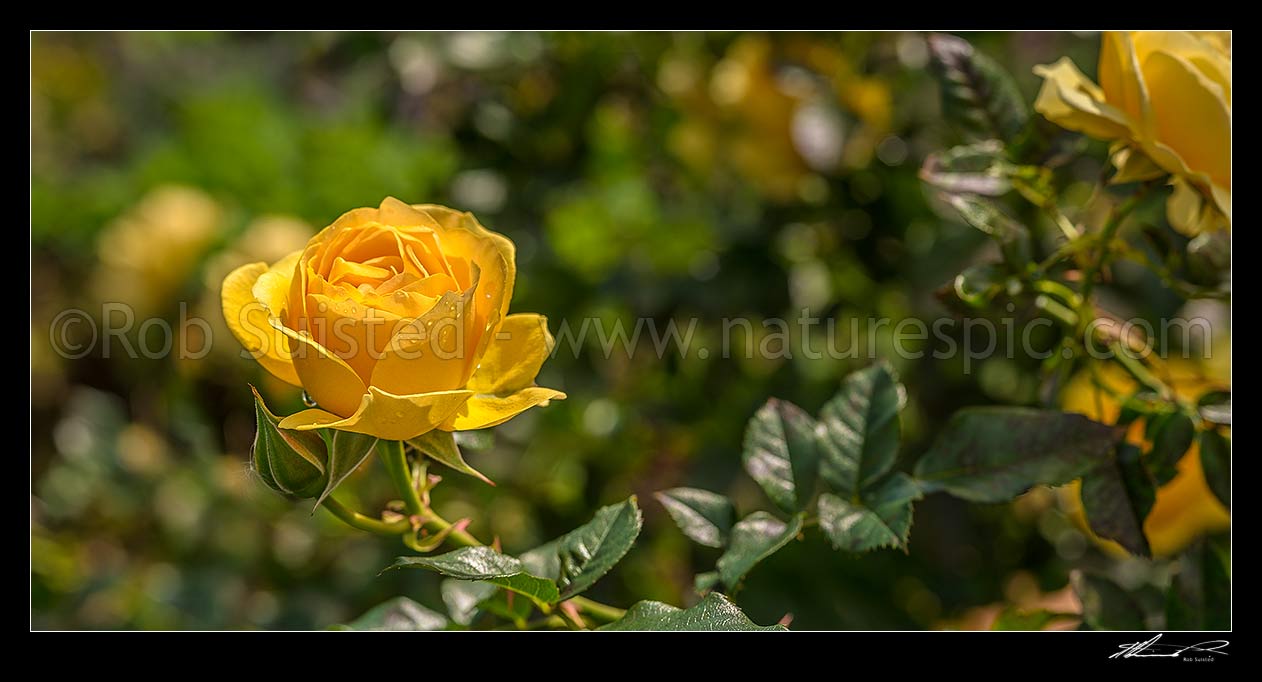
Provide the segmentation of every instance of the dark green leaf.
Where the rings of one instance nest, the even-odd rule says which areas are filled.
[[[786,523],[765,512],[759,511],[744,518],[733,527],[729,547],[717,562],[716,567],[722,582],[730,588],[735,587],[756,564],[770,556],[794,539],[801,530],[803,520],[801,515],[795,515]]]
[[[1152,441],[1152,445],[1146,456],[1146,463],[1158,486],[1163,485],[1173,479],[1178,473],[1177,464],[1191,446],[1195,433],[1195,427],[1191,419],[1181,412],[1174,412],[1152,418],[1149,423],[1148,438]]]
[[[563,599],[572,597],[584,591],[615,566],[632,547],[642,527],[642,518],[634,495],[621,503],[599,509],[591,521],[556,540],[556,552],[559,559],[559,574],[558,581]]]
[[[423,568],[437,572],[448,577],[465,580],[486,582],[526,596],[538,604],[551,605],[560,599],[556,585],[551,580],[529,574],[519,559],[497,552],[488,546],[462,548],[439,556],[400,556],[390,568]]]
[[[992,138],[1012,142],[1021,134],[1029,118],[1027,105],[1012,79],[1001,66],[959,37],[942,34],[932,34],[927,38],[933,69],[941,85],[943,115],[962,133],[975,139]]]
[[[1157,485],[1149,471],[1144,465],[1138,448],[1128,443],[1119,445],[1114,456],[1109,457],[1083,476],[1081,491],[1082,504],[1091,530],[1101,537],[1114,540],[1131,553],[1147,557],[1152,554],[1142,526],[1154,503]]]
[[[1009,500],[1036,485],[1061,485],[1081,476],[1108,456],[1122,434],[1121,430],[1078,415],[1049,410],[1013,407],[975,407],[958,411],[939,434],[932,447],[917,464],[915,473],[925,491],[944,490],[958,497],[979,502],[999,502]]]
[[[1011,606],[1003,610],[989,628],[993,631],[1035,631],[1042,630],[1056,621],[1075,620],[1080,618],[1079,614],[1053,612],[1045,609],[1023,610]]]
[[[255,388],[251,386],[255,401],[256,421],[256,434],[251,453],[254,470],[268,487],[292,498],[303,499],[316,496],[323,489],[327,448],[318,433],[279,429],[279,420],[267,407]]]
[[[1202,418],[1215,424],[1230,426],[1232,418],[1230,400],[1226,403],[1202,406],[1199,410]]]
[[[900,433],[899,413],[906,401],[905,390],[897,380],[889,366],[882,362],[852,373],[845,378],[839,391],[821,410],[821,475],[832,488],[845,496],[852,497],[869,485],[892,470],[897,460]]]
[[[491,614],[510,621],[519,627],[525,627],[533,610],[532,601],[516,595],[510,591],[496,590],[490,596],[478,603],[477,610]]]
[[[1231,426],[1231,391],[1213,390],[1202,395],[1198,400],[1197,405],[1202,418],[1215,424]]]
[[[780,631],[787,629],[780,625],[757,626],[726,596],[712,591],[696,605],[685,610],[661,602],[651,601],[642,601],[633,605],[622,618],[615,622],[601,627],[600,630],[626,631]]]
[[[1147,630],[1145,611],[1141,603],[1112,581],[1101,576],[1075,571],[1071,577],[1071,582],[1083,606],[1083,619],[1092,630]]]
[[[905,550],[911,526],[913,502],[921,497],[920,489],[911,478],[901,473],[895,474],[863,494],[858,501],[847,500],[832,494],[822,494],[818,502],[819,525],[836,549],[860,552],[882,547],[896,547]]]
[[[704,490],[682,487],[659,492],[654,495],[666,509],[676,524],[686,536],[699,544],[711,547],[722,547],[726,542],[735,514],[731,501],[719,494]]]
[[[746,470],[778,507],[790,512],[799,510],[807,504],[813,491],[819,467],[818,442],[815,433],[815,421],[806,413],[791,403],[770,398],[749,421],[745,434],[742,458]]]
[[[1213,429],[1200,433],[1200,459],[1203,472],[1208,486],[1221,503],[1230,510],[1231,474],[1231,449],[1230,440]]]
[[[1125,397],[1122,403],[1118,418],[1115,422],[1118,426],[1131,424],[1141,417],[1150,417],[1167,413],[1170,404],[1156,393],[1146,390],[1140,390],[1133,394]]]
[[[354,471],[365,461],[372,452],[378,441],[377,437],[335,429],[330,439],[328,474],[325,486],[316,501],[313,511]]]
[[[339,626],[335,629],[361,631],[428,631],[441,630],[447,626],[447,619],[437,612],[433,611],[406,597],[396,597],[371,609],[347,625]]]
[[[478,478],[491,485],[496,485],[490,479],[469,465],[464,459],[451,432],[435,429],[407,442],[422,454],[459,472]]]
[[[1231,587],[1229,550],[1226,546],[1225,538],[1200,539],[1188,549],[1176,564],[1174,577],[1167,596],[1166,613],[1167,619],[1166,628],[1174,630],[1231,630]]]

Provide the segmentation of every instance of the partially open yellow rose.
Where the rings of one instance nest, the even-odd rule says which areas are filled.
[[[240,267],[225,278],[222,294],[224,314],[231,331],[268,371],[290,384],[303,387],[318,406],[284,418],[281,427],[300,430],[330,428],[369,434],[385,439],[406,440],[433,430],[467,430],[494,426],[531,407],[566,397],[561,391],[534,386],[534,379],[554,343],[542,315],[507,313],[515,278],[515,248],[510,240],[481,226],[471,214],[433,205],[410,206],[390,197],[378,207],[351,210],[312,238],[305,247],[272,265],[256,263]]]
[[[1087,79],[1067,57],[1034,70],[1045,79],[1034,108],[1059,126],[1099,139],[1119,141],[1114,160],[1126,181],[1171,175],[1174,189],[1166,208],[1171,225],[1190,236],[1231,222],[1231,41],[1229,33],[1162,31],[1108,32],[1103,37],[1098,68],[1099,86]]]

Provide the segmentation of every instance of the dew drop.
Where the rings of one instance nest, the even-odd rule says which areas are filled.
[[[317,402],[312,398],[308,392],[304,389],[302,392],[302,400],[305,406],[312,408],[317,407]]]
[[[491,299],[492,297],[490,293],[487,293],[484,295],[487,300]]]

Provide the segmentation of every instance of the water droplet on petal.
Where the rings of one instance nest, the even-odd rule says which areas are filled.
[[[302,400],[305,406],[312,408],[317,407],[317,402],[312,398],[308,392],[304,389],[302,392]]]

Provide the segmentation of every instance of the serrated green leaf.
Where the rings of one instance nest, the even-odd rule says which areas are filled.
[[[1000,613],[992,624],[990,630],[995,631],[1039,631],[1058,621],[1077,620],[1081,617],[1077,614],[1055,612],[1044,609],[1024,610],[1009,606]]]
[[[529,574],[519,559],[500,553],[489,547],[479,546],[462,548],[439,556],[412,556],[398,557],[393,565],[386,569],[407,568],[422,568],[437,572],[445,576],[462,580],[486,582],[528,597],[537,604],[546,606],[556,603],[560,596],[556,586],[551,580]]]
[[[991,138],[1014,142],[1023,131],[1029,118],[1029,109],[1011,77],[1001,66],[959,37],[942,34],[932,34],[927,39],[933,70],[941,85],[943,116],[963,134],[975,139]]]
[[[496,593],[498,587],[490,583],[469,581],[451,578],[442,581],[440,585],[440,591],[442,599],[448,611],[451,620],[461,625],[469,625],[477,614],[479,604]]]
[[[329,440],[330,445],[329,450],[328,473],[325,486],[316,501],[313,511],[354,471],[367,459],[379,441],[376,437],[347,431],[335,430]]]
[[[1154,505],[1157,485],[1141,458],[1141,451],[1127,442],[1118,446],[1115,454],[1099,464],[1082,477],[1081,496],[1083,508],[1092,531],[1098,536],[1116,541],[1129,552],[1146,557],[1152,556],[1149,544],[1143,529],[1144,522]]]
[[[316,496],[323,487],[327,454],[326,444],[317,433],[279,429],[279,418],[270,411],[256,389],[250,386],[255,401],[256,421],[256,436],[250,453],[255,473],[271,488],[291,498],[304,499]]]
[[[913,502],[922,496],[914,480],[902,473],[895,474],[863,494],[858,502],[827,493],[820,496],[818,506],[819,524],[835,549],[862,552],[882,547],[906,548],[912,521]]]
[[[420,453],[440,463],[461,473],[475,477],[494,487],[494,482],[468,464],[464,459],[457,445],[453,433],[436,429],[406,442]]]
[[[1174,412],[1151,418],[1148,424],[1147,435],[1152,444],[1145,457],[1146,464],[1159,487],[1174,479],[1178,472],[1177,464],[1191,447],[1195,434],[1195,426],[1188,416],[1180,412]]]
[[[789,512],[798,511],[807,504],[814,489],[819,467],[818,441],[815,434],[815,421],[805,412],[792,403],[771,398],[760,408],[747,425],[742,456],[745,469],[778,507]]]
[[[1115,583],[1102,576],[1075,571],[1071,576],[1071,583],[1083,606],[1083,619],[1092,630],[1147,630],[1145,610],[1140,602]]]
[[[1196,541],[1181,557],[1174,567],[1176,571],[1167,595],[1166,610],[1166,628],[1174,630],[1231,630],[1231,581],[1229,567],[1229,551],[1225,546],[1225,539],[1207,538]]]
[[[559,561],[559,575],[556,583],[561,587],[561,599],[568,599],[587,589],[616,565],[632,547],[642,527],[642,517],[634,495],[621,503],[608,506],[598,510],[591,521],[555,540],[556,554]]]
[[[974,407],[958,411],[939,434],[932,447],[916,464],[915,475],[926,492],[944,490],[960,498],[978,502],[1000,502],[1009,500],[1036,485],[1061,485],[1081,476],[1108,456],[1123,434],[1120,429],[1091,420],[1081,415],[1049,410],[1014,407]]]
[[[900,434],[899,413],[906,401],[905,390],[886,363],[881,362],[850,374],[843,380],[840,390],[822,409],[820,415],[821,475],[833,490],[851,498],[890,472],[897,461]]]
[[[1231,449],[1230,440],[1215,430],[1211,430],[1200,433],[1200,460],[1203,472],[1207,485],[1222,504],[1230,510],[1231,476]]]
[[[350,623],[336,628],[342,630],[365,631],[430,631],[441,630],[447,626],[448,622],[444,616],[406,597],[399,596],[374,607]]]
[[[733,527],[728,548],[718,560],[716,566],[720,579],[729,588],[735,587],[754,566],[786,545],[801,531],[803,521],[802,514],[794,515],[787,523],[765,512],[757,511],[744,518]]]
[[[704,490],[681,487],[654,493],[657,499],[666,509],[676,524],[687,537],[701,545],[712,547],[721,547],[726,543],[735,515],[735,510],[730,500],[719,494]]]
[[[726,596],[712,591],[696,605],[687,609],[681,609],[658,601],[642,601],[633,605],[621,619],[597,629],[616,631],[783,631],[787,629],[780,625],[759,626],[754,623]]]

